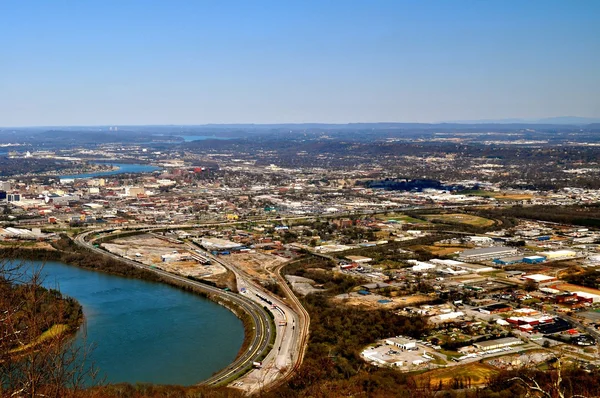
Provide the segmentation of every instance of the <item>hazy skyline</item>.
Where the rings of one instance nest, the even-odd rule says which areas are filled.
[[[397,1],[180,1],[0,2],[0,126],[261,123],[434,122],[438,121],[567,116],[600,117],[600,26],[600,1],[444,1],[419,2]]]

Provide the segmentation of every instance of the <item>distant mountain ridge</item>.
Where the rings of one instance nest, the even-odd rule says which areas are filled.
[[[520,119],[516,118],[498,119],[467,120],[446,121],[441,123],[464,124],[552,124],[556,125],[560,124],[573,125],[583,125],[596,123],[600,123],[600,118],[571,116],[560,116],[558,117],[551,117],[536,119]]]
[[[424,122],[364,122],[330,123],[309,122],[305,123],[227,123],[219,124],[211,123],[205,124],[169,125],[127,125],[66,126],[42,126],[16,127],[0,126],[0,133],[23,131],[29,131],[33,133],[52,132],[60,131],[65,132],[73,131],[82,132],[96,132],[102,134],[109,134],[120,135],[127,133],[143,131],[147,133],[167,133],[171,135],[184,134],[191,134],[199,130],[211,130],[215,131],[228,130],[263,130],[286,129],[339,129],[343,130],[364,129],[374,129],[378,130],[393,129],[451,129],[502,126],[506,128],[528,128],[532,126],[546,127],[551,126],[594,126],[600,123],[600,118],[571,116],[560,116],[536,119],[523,119],[517,118],[445,121],[428,123]],[[116,126],[119,130],[111,130]]]

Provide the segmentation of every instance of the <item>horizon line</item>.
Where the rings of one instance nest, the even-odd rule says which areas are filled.
[[[408,121],[389,121],[367,122],[279,122],[258,123],[252,122],[228,123],[185,123],[181,124],[171,123],[137,124],[139,123],[113,124],[62,124],[48,125],[44,124],[36,125],[0,126],[0,129],[31,128],[62,128],[66,127],[70,128],[83,127],[90,128],[99,127],[192,127],[227,126],[291,126],[314,125],[339,126],[362,124],[368,125],[387,124],[413,124],[428,125],[451,124],[505,124],[503,125],[518,124],[557,125],[582,124],[592,124],[600,122],[600,116],[596,117],[580,116],[558,116],[556,117],[530,118],[526,119],[516,118],[494,119],[484,119],[441,121],[430,122]],[[552,119],[584,119],[579,122],[553,122]]]

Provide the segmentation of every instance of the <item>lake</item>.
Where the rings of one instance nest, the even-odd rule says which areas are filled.
[[[234,139],[234,137],[229,137],[209,136],[188,135],[181,135],[177,137],[179,137],[183,138],[185,142],[197,141],[204,140],[227,140]]]
[[[200,382],[233,362],[243,342],[244,332],[242,322],[227,309],[204,298],[167,285],[105,274],[55,262],[46,262],[43,268],[44,286],[51,288],[57,288],[64,294],[75,298],[82,305],[86,320],[87,339],[84,344],[95,346],[89,357],[109,383],[126,382],[130,383],[145,382],[150,383],[191,385]],[[85,334],[82,329],[77,335],[78,341],[83,343]],[[39,267],[42,263],[33,261],[34,265]]]
[[[87,173],[71,175],[62,175],[58,177],[61,179],[69,179],[92,178],[114,175],[118,174],[131,173],[149,173],[160,169],[159,167],[150,165],[140,164],[107,163],[119,168],[117,170],[103,171]]]

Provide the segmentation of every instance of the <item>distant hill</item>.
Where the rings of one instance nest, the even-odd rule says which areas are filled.
[[[573,116],[562,116],[558,117],[552,117],[537,119],[519,119],[515,118],[501,119],[469,120],[449,121],[445,123],[462,124],[536,124],[559,125],[584,125],[594,123],[600,123],[600,118],[581,117]]]

